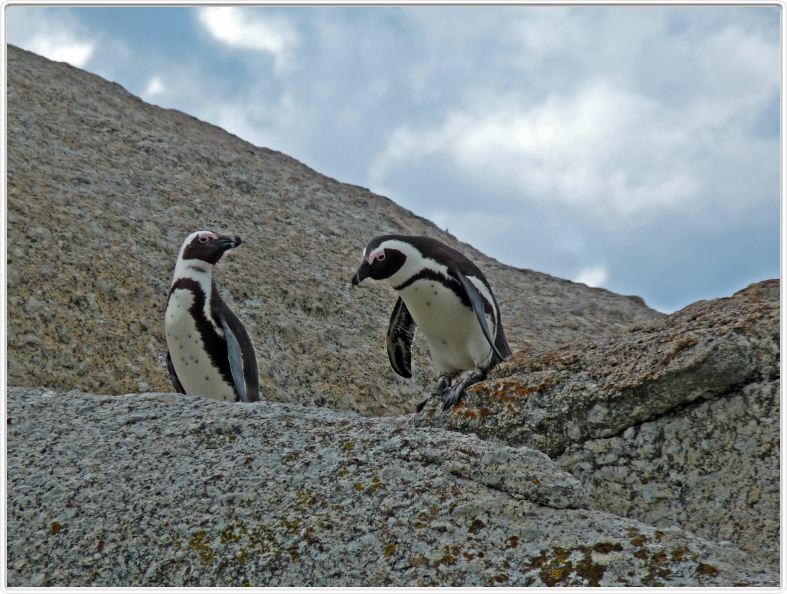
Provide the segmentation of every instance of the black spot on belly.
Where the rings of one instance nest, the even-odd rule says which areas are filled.
[[[431,302],[427,301],[426,305],[429,306],[431,306]]]
[[[437,296],[438,294],[438,292],[436,291],[434,291],[434,295]]]
[[[446,345],[447,344],[445,340],[442,340],[442,344]]]
[[[205,376],[205,380],[208,381],[210,380],[209,376]]]

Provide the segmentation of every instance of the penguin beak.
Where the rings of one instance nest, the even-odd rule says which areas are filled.
[[[361,265],[356,273],[352,278],[352,286],[356,286],[361,283],[364,279],[368,277],[369,270],[369,266],[368,262],[364,261]]]
[[[237,247],[241,244],[241,238],[238,236],[230,237],[232,236],[220,236],[214,241],[218,248],[223,252],[230,249]]]

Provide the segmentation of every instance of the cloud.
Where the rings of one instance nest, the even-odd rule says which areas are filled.
[[[693,83],[678,103],[667,93],[657,94],[632,71],[626,76],[596,68],[572,81],[571,87],[558,92],[539,93],[525,85],[504,95],[471,90],[460,104],[447,110],[440,123],[421,125],[404,123],[391,132],[388,141],[369,166],[370,185],[395,188],[394,178],[428,158],[431,163],[448,162],[458,174],[481,186],[507,191],[512,200],[580,209],[589,216],[623,225],[635,218],[666,212],[687,213],[722,204],[721,216],[733,216],[743,197],[774,181],[773,170],[766,176],[756,161],[772,161],[775,142],[754,137],[758,115],[778,96],[778,40],[768,40],[759,34],[729,25],[718,32],[701,35],[672,58],[678,63],[686,52],[686,70]],[[535,60],[545,60],[560,48],[536,36],[528,42],[534,48]]]
[[[60,31],[34,37],[26,43],[27,49],[55,61],[66,62],[77,67],[82,67],[90,60],[95,48],[95,42],[74,39],[68,32]]]
[[[586,284],[591,287],[599,287],[606,283],[608,279],[608,270],[603,266],[595,266],[593,267],[583,268],[574,279],[574,282]]]
[[[56,61],[66,62],[77,67],[83,67],[89,63],[94,54],[97,42],[77,21],[62,11],[55,17],[55,13],[37,8],[10,6],[8,10],[8,21],[6,25],[8,33],[8,41],[18,46]]]
[[[165,93],[166,89],[162,80],[159,76],[153,76],[149,81],[145,89],[144,94],[145,96],[150,98],[155,97],[161,95]]]
[[[198,21],[213,38],[233,48],[268,53],[274,58],[277,71],[282,71],[288,66],[292,51],[298,43],[298,35],[292,26],[283,18],[274,16],[260,17],[260,11],[251,12],[247,9],[232,7],[211,7],[198,9]]]
[[[662,126],[671,116],[651,99],[614,87],[607,81],[590,83],[569,96],[551,96],[542,102],[528,107],[515,98],[485,100],[480,110],[452,112],[437,128],[421,130],[405,126],[395,130],[385,151],[373,162],[370,174],[374,183],[383,182],[396,167],[426,156],[449,158],[456,167],[480,183],[506,187],[531,200],[555,202],[587,209],[599,216],[636,214],[644,210],[674,205],[695,198],[702,186],[701,181],[674,150],[689,140],[682,125]]]

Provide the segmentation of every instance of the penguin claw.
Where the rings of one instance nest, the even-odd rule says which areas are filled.
[[[464,389],[460,389],[458,390],[449,388],[444,391],[441,397],[443,402],[442,410],[445,410],[459,403],[464,395],[465,393]]]
[[[438,384],[434,392],[433,391],[433,396],[443,396],[447,390],[449,390],[451,382],[450,378],[447,376],[441,376]]]
[[[444,404],[443,409],[444,409],[460,401],[464,391],[462,388],[458,393],[454,394],[460,386],[452,386],[453,381],[452,376],[444,375],[440,377],[439,382],[432,394],[416,406],[416,413],[420,413],[428,402],[434,398],[440,397]]]

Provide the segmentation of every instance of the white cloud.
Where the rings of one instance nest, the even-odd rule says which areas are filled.
[[[593,266],[595,267],[582,268],[574,280],[575,282],[585,284],[591,287],[599,287],[606,283],[608,279],[608,270],[603,266]]]
[[[277,70],[281,71],[288,66],[292,51],[298,42],[298,36],[295,30],[286,20],[272,16],[260,17],[260,10],[253,12],[247,9],[235,7],[211,7],[198,9],[198,20],[213,38],[234,48],[268,53],[273,56]]]
[[[60,31],[34,37],[26,43],[27,49],[55,61],[66,62],[77,67],[82,67],[90,60],[95,48],[95,42],[74,39],[68,32]]]
[[[164,93],[166,89],[162,80],[159,76],[153,76],[149,81],[143,94],[147,97],[153,97],[158,96]]]
[[[628,75],[596,68],[573,81],[569,89],[539,95],[524,85],[504,96],[470,90],[437,124],[417,125],[405,123],[393,130],[386,144],[369,166],[370,185],[391,187],[396,176],[430,158],[435,163],[449,163],[447,167],[478,184],[506,191],[519,202],[577,208],[591,216],[625,225],[631,218],[666,212],[686,212],[704,204],[724,202],[729,214],[741,204],[741,198],[765,182],[755,162],[773,154],[773,142],[755,138],[750,130],[756,117],[778,92],[778,46],[759,35],[733,26],[714,33],[707,33],[676,52],[686,51],[686,77],[697,78],[679,102],[667,92],[655,95],[637,69],[643,66],[632,61]],[[530,39],[537,61],[560,50],[538,36]],[[746,171],[739,170],[742,163],[751,164]],[[660,28],[650,24],[651,35]],[[730,179],[732,170],[737,170],[737,178]]]
[[[66,62],[77,67],[84,67],[93,57],[97,42],[77,21],[61,10],[59,15],[38,8],[22,7],[9,7],[8,12],[7,30],[9,42],[55,61]]]
[[[525,106],[515,96],[502,100],[485,100],[482,107],[473,111],[453,111],[439,127],[421,130],[405,126],[395,131],[385,150],[372,164],[371,177],[374,183],[383,182],[396,166],[427,156],[447,157],[462,171],[480,182],[509,188],[531,200],[556,202],[585,208],[599,215],[632,215],[645,210],[675,204],[695,198],[702,183],[674,150],[688,140],[682,127],[671,121],[671,114],[649,99],[615,87],[606,82],[592,82],[571,96],[552,96],[537,105]]]

